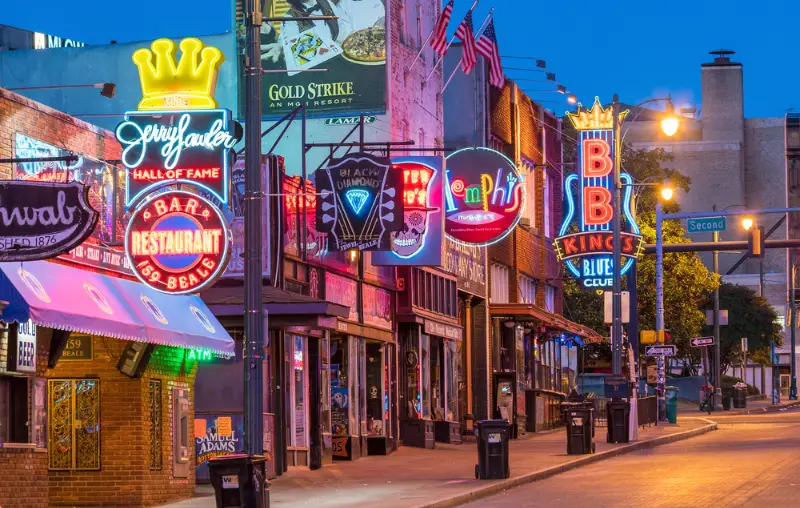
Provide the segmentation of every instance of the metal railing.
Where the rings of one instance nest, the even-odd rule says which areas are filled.
[[[657,425],[658,417],[658,405],[656,396],[645,396],[637,399],[638,405],[638,420],[639,426],[646,426]]]

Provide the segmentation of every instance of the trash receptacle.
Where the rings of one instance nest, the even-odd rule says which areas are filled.
[[[266,478],[266,460],[264,456],[240,454],[233,454],[210,459],[208,463],[211,483],[214,489],[217,508],[267,508],[269,504],[269,487]]]
[[[478,453],[478,463],[475,467],[475,479],[504,479],[510,476],[508,447],[511,431],[511,425],[505,420],[483,420],[478,422],[475,432],[477,437]]]
[[[672,386],[666,386],[666,416],[669,423],[673,424],[677,423],[677,407],[679,388]]]
[[[606,405],[607,411],[607,442],[612,443],[629,443],[629,429],[630,403],[625,400],[609,400]]]
[[[728,391],[724,391],[722,395],[722,402],[723,410],[730,410],[733,403],[733,396],[732,392]]]
[[[587,454],[595,452],[595,445],[593,441],[594,432],[593,417],[593,410],[590,406],[583,404],[575,404],[565,407],[564,412],[567,436],[567,454]]]
[[[743,383],[738,383],[734,386],[733,399],[733,407],[738,409],[747,407],[747,386]]]

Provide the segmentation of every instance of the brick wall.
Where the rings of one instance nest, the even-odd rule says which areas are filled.
[[[133,379],[121,374],[115,365],[128,342],[104,337],[93,337],[93,361],[62,361],[53,369],[46,369],[47,378],[98,378],[100,386],[100,455],[101,469],[97,471],[49,471],[49,498],[51,506],[148,506],[191,497],[194,491],[194,463],[191,464],[189,478],[174,478],[172,467],[173,420],[172,415],[172,388],[184,388],[188,390],[190,402],[189,430],[193,429],[193,388],[197,365],[186,365],[182,349],[158,346],[154,351],[147,369],[141,379]],[[151,379],[160,379],[162,383],[162,450],[162,470],[150,471],[150,436],[149,383]],[[50,334],[40,334],[40,362],[46,363]]]
[[[5,444],[0,450],[0,464],[2,464],[2,475],[0,475],[0,507],[5,508],[15,507],[26,508],[47,508],[48,504],[47,489],[47,450],[26,445],[11,445]]]
[[[0,89],[0,158],[11,158],[14,154],[14,136],[18,132],[60,148],[100,159],[120,159],[120,146],[112,133],[4,89]],[[0,164],[0,179],[8,179],[12,177],[12,164]]]
[[[443,146],[443,105],[441,92],[442,84],[442,65],[440,64],[429,81],[423,87],[422,83],[434,68],[434,53],[429,45],[425,47],[420,58],[410,67],[440,13],[440,2],[432,0],[399,0],[390,2],[389,45],[390,56],[389,99],[388,107],[391,119],[391,132],[386,134],[393,141],[415,140],[417,146],[425,145],[426,147]],[[411,9],[411,17],[406,15],[409,1],[411,6],[419,6],[417,11]],[[430,155],[430,153],[411,152],[410,154]],[[419,22],[416,18],[418,12]],[[422,34],[420,39],[418,33]]]

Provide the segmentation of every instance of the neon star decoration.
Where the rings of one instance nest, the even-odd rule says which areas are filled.
[[[577,113],[566,113],[579,135],[578,152],[579,173],[568,176],[564,184],[565,216],[558,236],[553,243],[559,259],[580,282],[583,288],[598,290],[611,287],[613,283],[613,237],[612,222],[614,217],[613,184],[615,133],[613,129],[613,114],[611,108],[603,109],[597,97],[591,110],[582,110],[579,104]],[[624,216],[622,221],[621,242],[623,262],[621,273],[625,274],[644,250],[639,228],[633,217],[632,188],[632,177],[622,172],[621,177],[624,188],[622,208]],[[623,120],[627,112],[619,113],[619,122]]]

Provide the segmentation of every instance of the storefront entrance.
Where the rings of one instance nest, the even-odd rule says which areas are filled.
[[[384,455],[393,451],[392,406],[392,388],[394,345],[375,340],[347,335],[331,334],[330,346],[329,384],[330,388],[330,441],[333,458],[353,460],[365,455]]]

